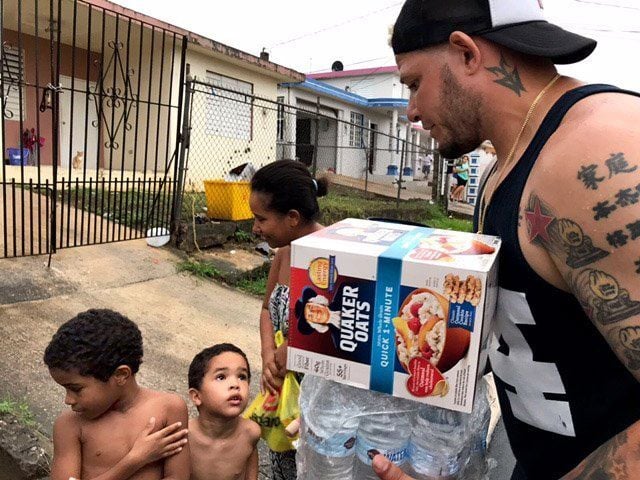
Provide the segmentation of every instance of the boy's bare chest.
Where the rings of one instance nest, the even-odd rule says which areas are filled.
[[[218,441],[214,442],[208,441],[202,442],[194,439],[190,444],[192,460],[192,480],[244,480],[248,461],[253,449],[246,438],[239,437],[231,441]]]
[[[131,450],[137,438],[147,425],[149,416],[114,414],[82,427],[82,452],[83,480],[101,474],[121,461]],[[161,464],[155,463],[141,469],[132,479],[141,480],[162,478]],[[158,418],[156,430],[163,427]]]

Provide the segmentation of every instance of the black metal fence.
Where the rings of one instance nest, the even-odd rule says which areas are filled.
[[[185,186],[180,215],[185,221],[195,217],[238,220],[252,217],[247,203],[249,191],[248,181],[255,170],[272,161],[285,158],[298,160],[307,165],[314,175],[330,174],[332,182],[395,199],[408,198],[432,199],[431,188],[425,178],[422,165],[427,154],[434,153],[425,146],[407,141],[405,137],[392,136],[380,130],[299,107],[259,97],[249,91],[238,91],[213,83],[189,80],[187,84],[185,126],[186,138],[184,156],[184,178],[179,182]]]
[[[2,50],[0,86],[2,91],[0,206],[0,258],[49,253],[57,249],[159,235],[169,229],[177,169],[176,156],[182,106],[186,40],[182,35],[80,0],[0,0],[0,30]]]

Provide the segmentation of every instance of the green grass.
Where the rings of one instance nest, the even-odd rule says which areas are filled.
[[[170,217],[171,207],[170,200],[165,193],[157,194],[149,190],[149,185],[147,184],[143,193],[141,183],[139,191],[137,184],[134,190],[132,184],[130,190],[109,192],[108,186],[103,190],[102,185],[97,189],[93,185],[91,189],[82,187],[64,191],[58,190],[58,198],[66,203],[78,208],[128,227],[143,230],[150,224],[154,224],[157,220]]]
[[[234,234],[234,238],[237,242],[242,243],[247,243],[251,242],[254,238],[252,234],[246,231],[238,229]]]
[[[212,265],[194,260],[186,260],[177,264],[177,270],[180,272],[188,272],[200,278],[218,279],[222,278],[221,272]]]
[[[437,228],[472,232],[472,221],[455,218],[449,218],[442,207],[436,204],[431,204],[425,200],[401,200],[397,205],[395,200],[376,196],[369,198],[362,192],[350,188],[332,185],[327,196],[319,199],[320,206],[322,214],[321,223],[328,225],[349,217],[357,218],[380,217],[417,222]]]
[[[236,285],[239,289],[247,293],[261,297],[265,295],[266,292],[267,274],[263,274],[255,278],[247,279],[243,279],[239,281]]]
[[[28,404],[24,401],[16,401],[6,398],[0,401],[0,414],[9,414],[15,417],[23,424],[27,426],[33,426],[36,424],[33,413],[32,413]]]
[[[472,232],[472,221],[449,217],[440,205],[432,204],[425,200],[401,200],[398,204],[395,199],[368,194],[362,191],[334,184],[330,186],[330,192],[328,196],[319,199],[322,214],[321,223],[328,225],[349,217],[359,218],[380,217],[418,222],[437,228]],[[113,192],[84,188],[65,190],[64,201],[82,208],[82,199],[84,194],[84,209],[98,215],[102,215],[111,220],[133,228],[144,229],[148,220],[148,212],[155,198],[153,193],[131,190],[127,192]],[[186,193],[183,198],[181,217],[184,222],[191,222],[194,214],[202,214],[206,201],[204,192]],[[167,197],[162,194],[155,200],[157,207],[154,218],[160,217],[164,208],[165,219],[170,213]],[[249,232],[238,230],[234,236],[234,240],[240,243],[252,242],[253,238]]]
[[[177,270],[181,272],[188,272],[202,279],[208,279],[221,280],[247,293],[258,296],[264,296],[266,290],[266,286],[268,274],[268,265],[261,269],[252,276],[235,280],[229,278],[216,268],[208,263],[191,259],[178,263]]]

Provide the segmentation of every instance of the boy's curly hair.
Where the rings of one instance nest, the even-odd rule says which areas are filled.
[[[92,376],[105,383],[120,365],[128,365],[134,374],[139,370],[143,355],[143,345],[141,333],[136,324],[121,314],[107,309],[91,309],[76,316],[62,325],[54,335],[44,353],[44,361],[47,366],[65,371],[73,371],[85,376]]]
[[[188,388],[200,389],[204,377],[208,369],[210,360],[215,357],[223,353],[228,352],[237,353],[243,357],[247,365],[249,380],[251,376],[250,368],[248,359],[245,353],[235,345],[227,343],[221,343],[207,348],[203,350],[195,356],[190,365],[188,373]]]

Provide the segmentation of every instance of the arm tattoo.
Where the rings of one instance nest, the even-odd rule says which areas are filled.
[[[623,348],[623,352],[628,361],[627,365],[630,370],[636,371],[640,370],[640,327],[636,326],[630,326],[619,330],[619,339]]]
[[[615,479],[618,480],[632,480],[634,476],[628,469],[625,458],[622,454],[621,450],[627,446],[628,440],[627,433],[623,431],[604,444],[583,461],[576,471],[575,475],[573,472],[563,478],[563,480],[569,480],[573,479],[588,480]]]
[[[604,162],[606,167],[608,170],[608,177],[609,179],[616,175],[626,173],[631,173],[636,171],[638,167],[637,165],[630,165],[623,152],[609,154],[611,156]],[[590,164],[588,165],[582,165],[578,172],[577,179],[581,181],[587,189],[598,190],[598,184],[606,180],[605,176],[600,176],[597,170],[599,165],[595,164]],[[637,195],[634,200],[637,202]]]
[[[491,73],[498,77],[494,82],[511,90],[516,93],[519,98],[522,92],[526,92],[527,91],[520,78],[517,67],[509,65],[501,53],[500,64],[501,65],[492,67],[484,67]]]
[[[578,224],[567,218],[556,218],[552,211],[535,194],[531,194],[524,215],[530,242],[541,246],[554,255],[563,259],[570,268],[577,269],[593,263],[609,255],[609,252],[595,246],[589,236],[585,235],[582,229]]]
[[[640,314],[640,302],[631,299],[629,291],[621,287],[614,277],[600,270],[587,268],[569,275],[568,280],[569,285],[589,317],[603,326],[614,324]],[[631,332],[626,331],[630,339],[632,337]]]

